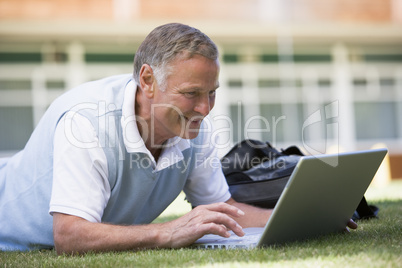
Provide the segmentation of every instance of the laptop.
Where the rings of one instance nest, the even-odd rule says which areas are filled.
[[[295,168],[272,213],[270,218],[264,228],[244,228],[245,235],[239,238],[231,231],[231,237],[227,238],[212,234],[206,235],[195,242],[191,247],[212,249],[221,248],[229,249],[234,248],[250,248],[277,245],[314,238],[333,233],[342,232],[349,221],[370,184],[383,159],[387,153],[387,149],[376,149],[372,150],[335,154],[308,156],[302,157]]]

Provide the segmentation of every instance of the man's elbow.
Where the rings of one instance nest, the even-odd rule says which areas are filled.
[[[77,222],[74,218],[76,217],[72,216],[59,214],[58,216],[54,215],[53,226],[53,236],[55,249],[58,255],[68,254],[66,255],[79,254],[83,252],[79,247],[80,234],[76,232],[81,228],[77,228]]]
[[[59,255],[71,255],[79,253],[83,253],[78,251],[76,246],[74,242],[73,241],[72,236],[69,232],[68,230],[63,230],[57,229],[53,231],[54,244],[56,252]]]
[[[54,243],[55,249],[57,254],[59,255],[68,254],[72,254],[71,250],[70,250],[66,247],[67,243],[65,242],[65,238],[58,232],[54,231],[53,233]]]

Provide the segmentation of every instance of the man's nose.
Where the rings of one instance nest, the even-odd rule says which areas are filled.
[[[210,99],[209,96],[200,96],[196,104],[194,111],[198,112],[199,113],[204,116],[204,117],[208,115],[211,109]]]

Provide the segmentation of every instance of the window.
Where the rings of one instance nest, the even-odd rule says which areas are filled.
[[[0,150],[8,151],[13,150],[19,150],[23,149],[31,134],[33,130],[33,118],[32,107],[0,107],[0,125],[2,126],[0,129]]]
[[[398,121],[397,118],[396,106],[395,102],[355,102],[355,117],[356,135],[357,139],[388,139],[397,138]]]

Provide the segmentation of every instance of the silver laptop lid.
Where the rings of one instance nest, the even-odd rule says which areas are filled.
[[[309,156],[302,158],[293,172],[266,226],[258,246],[265,246],[275,244],[280,244],[296,240],[300,240],[343,230],[351,217],[368,187],[387,152],[386,148],[373,150],[329,155]]]

